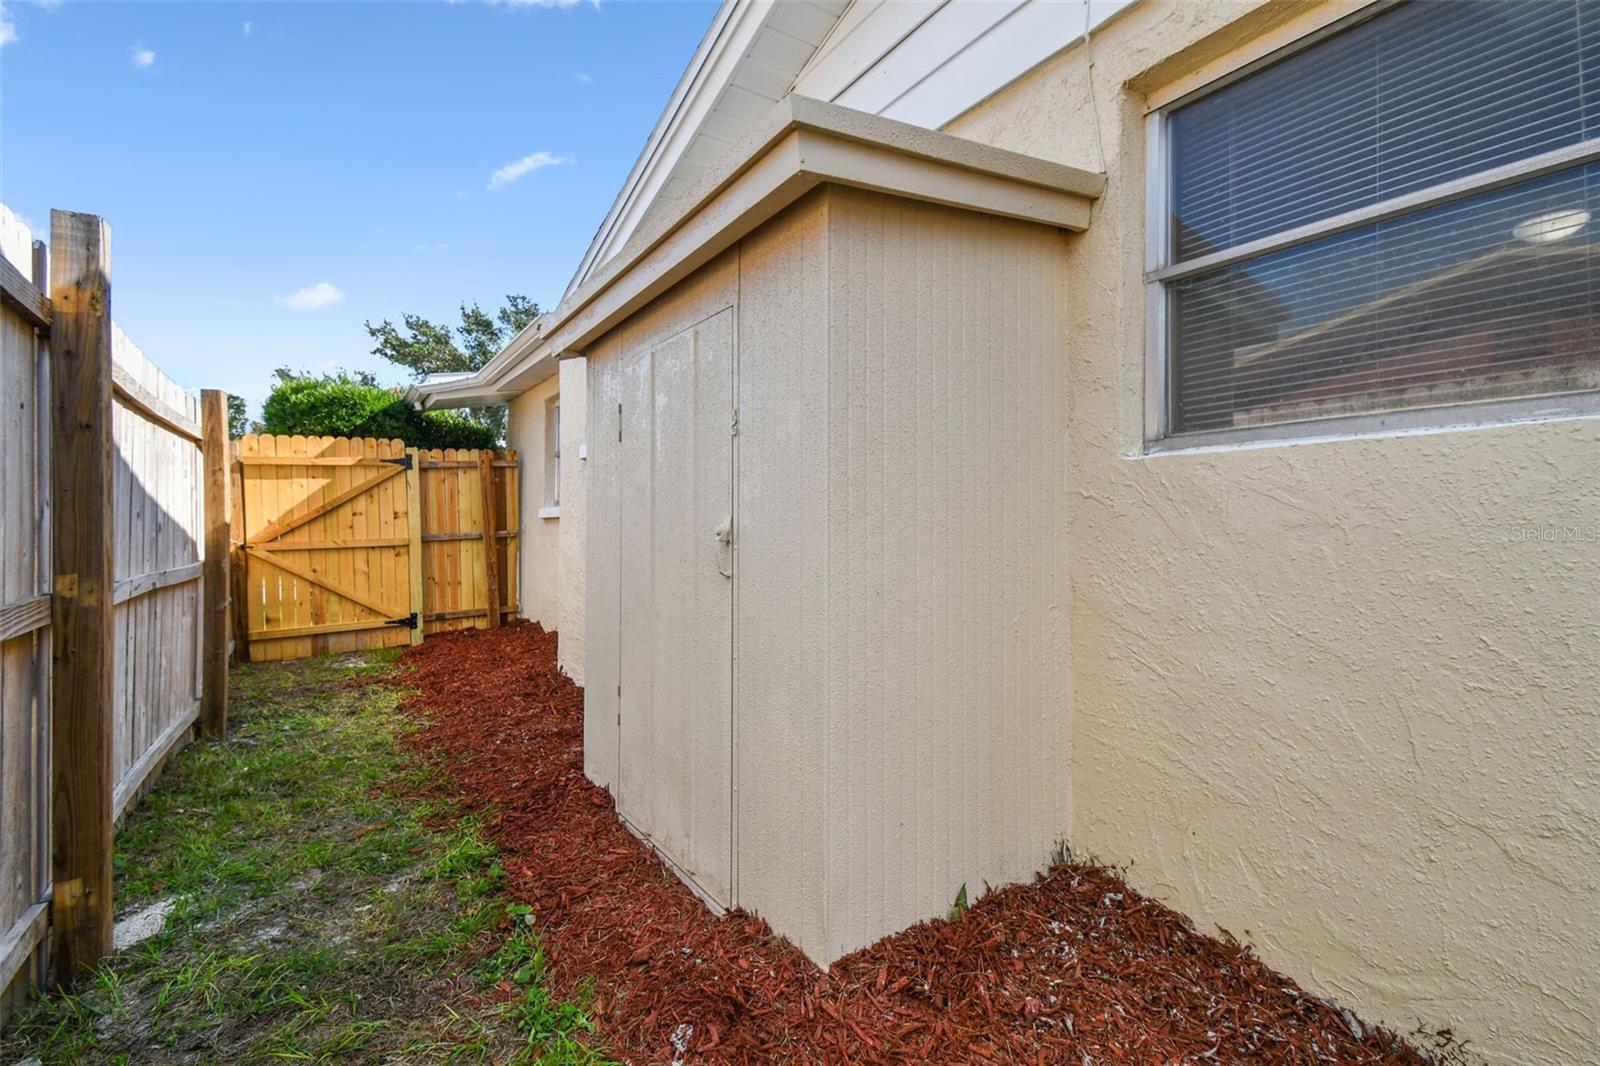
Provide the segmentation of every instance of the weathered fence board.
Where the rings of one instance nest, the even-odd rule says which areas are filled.
[[[119,816],[154,766],[183,739],[198,717],[200,700],[203,479],[199,400],[172,381],[119,329],[113,329],[113,499],[119,521],[115,522],[116,628],[118,655],[114,680],[119,686],[113,705],[119,729],[113,751],[115,816]]]
[[[426,632],[498,624],[506,612],[516,610],[517,537],[517,461],[515,453],[468,450],[408,450],[396,440],[248,435],[235,442],[232,533],[239,567],[244,639],[251,660],[270,660],[415,642]]]
[[[111,838],[113,822],[140,793],[168,756],[191,737],[201,698],[204,469],[198,401],[153,365],[110,320],[109,229],[95,216],[53,212],[54,263],[11,212],[0,204],[0,454],[0,1020],[36,986],[92,965],[109,945],[112,907]]]
[[[48,450],[39,446],[49,431],[43,412],[48,382],[47,351],[37,330],[39,301],[7,299],[0,316],[0,380],[7,403],[0,405],[0,1017],[45,978],[44,953],[38,950],[45,934],[50,886],[50,670],[51,648],[47,506]],[[11,270],[36,293],[44,277],[21,278],[23,268],[33,273],[36,257],[31,234],[7,209],[0,205],[0,251]],[[26,314],[20,304],[26,302],[34,311]]]

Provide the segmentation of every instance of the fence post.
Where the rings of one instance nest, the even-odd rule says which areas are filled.
[[[221,737],[227,733],[228,699],[228,603],[230,586],[229,527],[231,513],[228,432],[226,394],[218,389],[201,390],[204,512],[204,550],[202,596],[203,656],[201,723],[206,736]]]
[[[105,221],[91,214],[51,211],[51,377],[50,482],[53,505],[52,671],[53,833],[52,956],[58,981],[90,969],[110,948],[113,915],[112,882],[113,777],[112,772],[113,565],[112,336],[110,297],[110,233]]]
[[[239,460],[239,441],[229,441],[226,458],[230,496],[229,537],[229,551],[231,574],[231,595],[230,611],[234,649],[234,661],[243,663],[250,662],[250,636],[248,622],[248,573],[245,555],[240,547],[246,535],[244,503],[243,467]]]
[[[424,640],[427,617],[423,574],[422,537],[423,518],[420,488],[422,461],[421,450],[409,447],[405,453],[410,462],[405,472],[408,522],[408,572],[411,607],[416,616],[416,624],[411,633],[410,644],[419,646]]]
[[[484,528],[484,563],[486,598],[488,602],[488,629],[500,627],[502,602],[498,542],[498,523],[493,472],[494,451],[484,448],[479,454],[480,495],[482,508],[481,521]]]

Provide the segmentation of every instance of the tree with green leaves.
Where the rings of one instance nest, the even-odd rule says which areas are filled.
[[[344,373],[319,376],[301,376],[285,368],[276,372],[277,382],[262,406],[262,432],[287,435],[397,438],[416,448],[495,448],[500,440],[489,426],[454,411],[417,411],[405,402],[402,390],[382,387],[366,374],[364,379]]]
[[[251,421],[248,416],[247,405],[244,398],[233,394],[227,394],[227,413],[230,438],[236,439],[252,431]]]
[[[401,326],[397,328],[390,320],[364,324],[375,345],[372,353],[409,369],[417,379],[429,374],[471,372],[483,367],[512,338],[542,313],[538,304],[521,294],[509,294],[503,306],[492,315],[475,303],[460,306],[461,325],[453,329],[409,312],[401,316]],[[467,416],[490,427],[498,439],[503,439],[505,428],[504,406],[467,409]]]

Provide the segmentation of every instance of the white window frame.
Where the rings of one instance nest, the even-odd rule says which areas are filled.
[[[1174,351],[1168,283],[1414,211],[1440,205],[1570,167],[1600,160],[1600,137],[1414,191],[1183,262],[1173,264],[1170,227],[1172,183],[1169,116],[1179,109],[1395,6],[1402,0],[1380,0],[1158,107],[1146,116],[1145,388],[1144,451],[1151,453],[1337,439],[1600,415],[1600,391],[1541,397],[1490,399],[1372,414],[1337,416],[1278,424],[1171,434]]]
[[[540,510],[540,517],[558,517],[560,504],[560,480],[561,458],[560,425],[560,395],[556,394],[547,399],[544,406],[544,481],[543,504]]]

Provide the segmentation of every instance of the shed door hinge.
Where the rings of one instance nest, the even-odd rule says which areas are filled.
[[[401,457],[380,459],[381,462],[399,466],[406,470],[413,470],[413,456],[408,454]]]
[[[617,409],[618,415],[617,441],[621,442],[623,438],[622,418],[623,414],[623,406],[620,402]]]
[[[737,408],[733,410],[730,428],[730,436],[737,436],[739,431],[739,412]]]
[[[417,612],[413,612],[408,615],[400,618],[390,619],[385,622],[386,625],[403,627],[408,629],[415,630],[418,626],[419,619]]]

